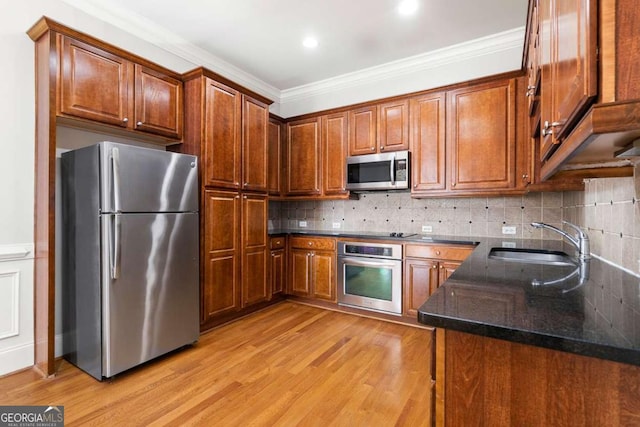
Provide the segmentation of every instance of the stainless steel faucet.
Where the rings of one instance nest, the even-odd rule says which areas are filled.
[[[562,223],[574,229],[578,233],[576,237],[572,236],[568,233],[558,228],[548,224],[539,222],[532,222],[531,225],[536,228],[545,228],[557,232],[567,239],[578,251],[578,258],[581,260],[591,259],[589,238],[587,234],[577,226],[566,221],[562,221]]]

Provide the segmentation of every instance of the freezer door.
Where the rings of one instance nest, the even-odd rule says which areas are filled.
[[[180,213],[175,214],[124,214],[102,215],[102,231],[103,249],[102,260],[103,290],[103,377],[109,377],[170,351],[198,340],[199,332],[198,213]]]
[[[124,212],[198,212],[198,188],[197,157],[193,156],[109,142],[100,142],[101,181],[101,207],[103,213]]]

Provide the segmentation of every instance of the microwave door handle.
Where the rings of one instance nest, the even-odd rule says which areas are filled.
[[[396,157],[395,153],[393,153],[390,163],[390,182],[392,186],[395,186],[395,161]]]

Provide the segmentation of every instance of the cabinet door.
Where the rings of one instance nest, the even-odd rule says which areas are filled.
[[[551,72],[552,68],[552,35],[553,31],[552,12],[552,3],[549,1],[539,1],[538,6],[539,38],[540,84],[540,121],[537,125],[539,129],[532,130],[532,134],[540,133],[540,160],[544,161],[550,154],[555,145],[552,134],[548,134],[546,129],[542,132],[543,122],[549,123],[552,115],[552,93],[553,89]]]
[[[268,130],[268,141],[269,146],[268,151],[268,156],[269,160],[268,167],[268,190],[270,195],[280,196],[282,192],[281,180],[283,163],[282,162],[282,124],[278,121],[272,119],[269,121]]]
[[[267,266],[268,261],[267,234],[267,220],[268,216],[266,196],[256,195],[242,195],[242,249],[243,253],[242,274],[242,307],[270,299]]]
[[[135,64],[135,106],[134,129],[164,136],[177,140],[182,139],[183,121],[183,83],[178,80],[140,65]]]
[[[243,112],[242,116],[243,126],[243,147],[242,151],[243,181],[243,189],[253,191],[266,192],[268,185],[268,143],[267,130],[269,119],[267,105],[243,95]]]
[[[553,45],[552,78],[553,91],[552,102],[551,132],[554,140],[562,140],[569,132],[572,126],[581,116],[597,94],[597,0],[553,1],[554,31],[551,35],[555,41]],[[542,118],[543,122],[548,119]]]
[[[404,264],[405,271],[404,286],[404,314],[413,317],[417,316],[417,310],[437,288],[439,271],[437,261],[410,259],[405,259]]]
[[[290,249],[290,278],[288,282],[291,294],[305,297],[310,296],[311,286],[310,280],[311,263],[311,252],[306,250],[296,249]]]
[[[336,301],[336,292],[337,288],[336,277],[336,256],[335,252],[316,251],[311,254],[311,280],[313,291],[313,297],[331,301]]]
[[[349,111],[349,156],[368,154],[372,154],[377,152],[377,135],[376,130],[377,110],[376,106],[371,106]]]
[[[462,263],[455,261],[441,261],[439,264],[439,269],[438,286],[445,282]]]
[[[412,168],[412,192],[416,192],[432,190],[445,190],[445,93],[439,93],[410,100],[411,120],[412,131],[411,136]]]
[[[240,293],[239,272],[241,252],[239,247],[240,239],[240,196],[233,192],[204,191],[204,234],[203,249],[204,275],[201,287],[202,309],[202,319],[203,323],[214,318],[219,315],[235,311],[240,308]]]
[[[323,172],[323,191],[325,195],[334,194],[346,194],[346,160],[348,137],[348,130],[347,113],[340,113],[322,117],[322,140],[323,162],[322,168]]]
[[[516,163],[516,79],[510,79],[481,84],[448,92],[447,126],[448,144],[447,148],[450,155],[451,169],[451,190],[505,189],[514,187]]]
[[[380,152],[392,151],[407,150],[409,146],[409,102],[407,99],[384,104],[378,106],[378,146]]]
[[[241,146],[241,95],[238,91],[207,78],[205,82],[205,131],[203,171],[202,177],[203,185],[223,188],[240,189],[240,180],[241,158],[240,154]]]
[[[287,152],[287,192],[291,195],[313,195],[320,194],[320,184],[319,180],[320,162],[320,118],[314,118],[312,119],[304,120],[288,123]]]
[[[286,288],[286,258],[284,249],[271,250],[270,276],[271,294],[274,295],[283,293]]]
[[[133,74],[132,64],[124,59],[97,48],[61,35],[60,57],[61,63],[60,97],[59,113],[127,128],[132,106]]]

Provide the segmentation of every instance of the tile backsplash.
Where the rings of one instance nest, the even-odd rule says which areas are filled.
[[[534,193],[516,197],[448,198],[412,199],[409,193],[367,193],[359,195],[359,200],[271,202],[269,208],[270,228],[303,229],[299,221],[307,221],[306,229],[331,230],[335,224],[340,224],[340,230],[389,232],[422,233],[422,226],[430,226],[434,235],[474,236],[559,239],[559,234],[545,230],[535,229],[529,225],[534,221],[541,221],[562,228],[562,219],[577,224],[590,235],[592,252],[616,264],[634,272],[640,272],[640,190],[640,170],[637,166],[635,177],[590,179],[585,181],[585,191]],[[502,226],[512,226],[516,228],[516,235],[502,235]]]
[[[502,226],[515,226],[516,234],[508,237],[527,238],[543,238],[557,239],[558,236],[543,230],[535,229],[528,224],[534,221],[542,221],[561,227],[563,209],[563,193],[534,193],[519,197],[448,198],[412,199],[409,193],[380,192],[360,194],[359,200],[272,202],[270,210],[270,217],[274,228],[300,229],[300,221],[307,221],[307,229],[331,230],[335,222],[340,225],[340,230],[357,231],[378,231],[383,232],[400,231],[408,233],[422,233],[422,226],[430,226],[434,235],[485,236],[502,237]]]

